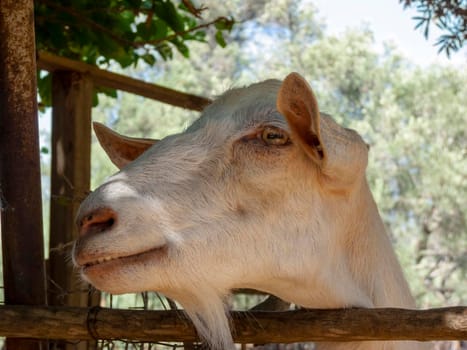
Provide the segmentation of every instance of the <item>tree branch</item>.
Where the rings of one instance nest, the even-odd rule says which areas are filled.
[[[193,4],[191,0],[182,0],[182,2],[186,7],[191,14],[200,19],[201,19],[201,15],[207,8],[202,6],[198,8]]]
[[[165,41],[170,41],[176,38],[177,37],[181,36],[197,31],[201,29],[206,28],[221,22],[229,23],[233,23],[233,20],[226,17],[219,17],[214,20],[197,26],[196,26],[184,31],[176,32],[174,34],[170,35],[165,38],[151,41],[146,41],[134,42],[136,43],[140,46],[149,45],[156,45],[161,43]]]
[[[467,307],[453,307],[440,309],[420,310],[392,309],[351,309],[329,310],[305,310],[281,312],[231,312],[234,340],[239,343],[280,343],[322,341],[338,341],[418,340],[422,341],[467,339]],[[87,340],[95,338],[104,339],[129,339],[137,341],[198,341],[194,328],[183,313],[176,311],[150,311],[118,310],[95,308],[88,309],[84,308],[32,306],[0,306],[0,336],[27,338],[50,339]]]

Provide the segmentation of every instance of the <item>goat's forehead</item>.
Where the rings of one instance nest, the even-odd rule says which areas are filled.
[[[225,127],[230,126],[230,128],[239,129],[246,128],[253,125],[269,122],[285,123],[284,119],[276,109],[276,103],[277,95],[281,82],[277,80],[268,80],[263,82],[254,84],[247,87],[234,89],[227,91],[206,108],[201,117],[190,127],[191,131],[204,127],[204,125],[218,122],[222,123]]]

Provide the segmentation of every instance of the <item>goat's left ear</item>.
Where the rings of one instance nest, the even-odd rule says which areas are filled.
[[[94,122],[93,125],[94,130],[100,144],[107,154],[114,165],[115,165],[120,169],[130,162],[134,160],[154,144],[157,140],[134,138],[128,137],[121,135],[100,123]]]
[[[303,77],[296,73],[291,73],[286,77],[281,86],[277,98],[277,109],[286,118],[292,133],[292,139],[300,145],[308,156],[320,167],[324,165],[327,156],[320,133],[320,114],[317,101],[311,88]]]

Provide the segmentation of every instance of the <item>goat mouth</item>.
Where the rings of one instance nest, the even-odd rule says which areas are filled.
[[[85,263],[81,265],[83,272],[86,272],[92,269],[102,267],[109,267],[116,264],[123,265],[127,265],[134,264],[140,262],[144,262],[149,259],[152,259],[161,257],[167,253],[167,246],[163,245],[158,247],[147,250],[146,251],[124,256],[105,256],[97,258],[94,260]]]

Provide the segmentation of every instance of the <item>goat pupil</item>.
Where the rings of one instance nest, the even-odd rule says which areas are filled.
[[[282,134],[274,133],[269,133],[267,136],[268,139],[282,139],[284,136]]]

